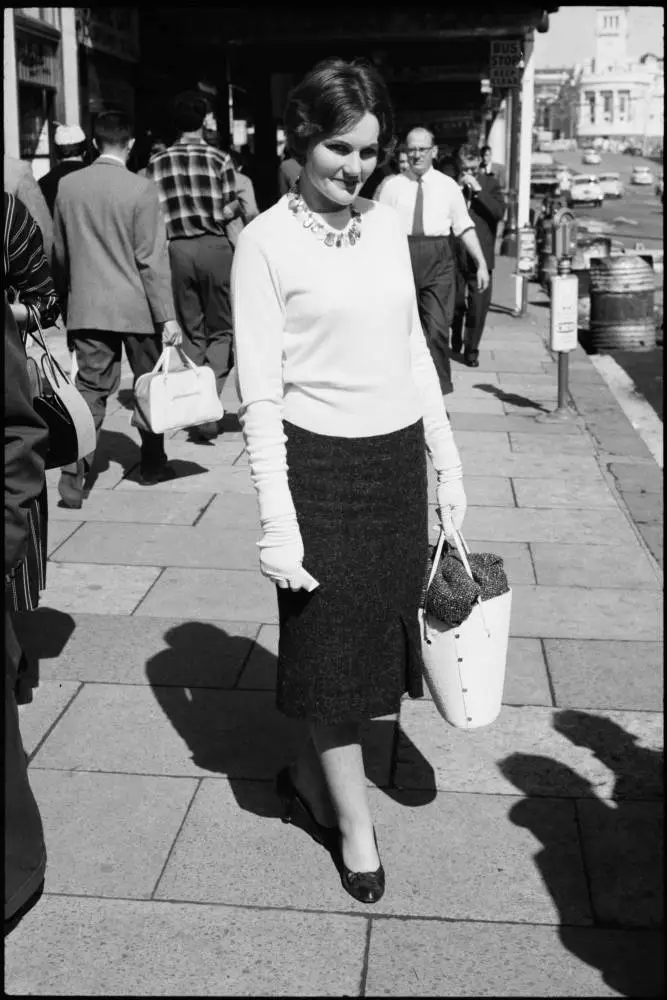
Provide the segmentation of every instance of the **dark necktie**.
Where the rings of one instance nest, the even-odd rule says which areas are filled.
[[[412,225],[412,235],[424,234],[423,207],[424,198],[423,197],[423,180],[420,176],[417,181],[418,187]]]

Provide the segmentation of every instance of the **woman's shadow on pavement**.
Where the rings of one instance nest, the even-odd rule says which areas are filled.
[[[231,635],[216,624],[190,621],[169,629],[164,636],[166,648],[146,662],[146,674],[158,703],[185,744],[195,765],[213,774],[226,775],[240,808],[273,819],[281,814],[273,782],[278,772],[296,756],[307,735],[306,723],[284,717],[275,706],[276,655],[249,637]],[[418,790],[402,792],[391,787],[392,761],[397,743],[397,723],[387,718],[368,722],[363,736],[367,777],[392,798],[415,805],[424,804],[435,797],[435,782],[432,768],[404,733],[399,733],[403,749],[410,754],[413,770],[419,777]]]
[[[608,718],[581,711],[565,710],[556,713],[553,727],[578,746],[586,747],[617,776],[611,801],[599,799],[591,782],[560,762],[536,755],[513,754],[498,763],[501,771],[526,797],[509,811],[512,823],[529,829],[543,846],[536,856],[537,866],[560,914],[559,936],[564,946],[586,964],[601,971],[604,982],[621,995],[632,997],[664,996],[662,843],[663,752],[639,747],[636,738]],[[564,880],[561,839],[545,809],[535,808],[536,796],[544,795],[544,788],[555,788],[574,803],[594,927],[574,926],[571,914],[581,912],[581,898],[571,898],[572,872]]]

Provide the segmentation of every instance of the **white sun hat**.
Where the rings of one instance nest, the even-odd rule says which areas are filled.
[[[64,146],[67,145],[73,145],[86,141],[86,136],[80,125],[58,125],[55,132],[54,141],[56,145]]]

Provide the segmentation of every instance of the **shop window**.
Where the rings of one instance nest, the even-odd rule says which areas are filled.
[[[620,91],[618,97],[619,120],[626,123],[630,117],[630,95],[629,91]]]
[[[16,12],[22,15],[45,23],[58,30],[61,30],[61,8],[57,7],[53,8],[17,8]]]
[[[51,161],[55,91],[46,88],[20,84],[18,93],[20,157],[32,164],[33,172],[36,178],[41,177],[51,169]]]
[[[613,92],[609,91],[604,91],[601,93],[602,105],[602,121],[605,123],[611,123],[613,120]]]
[[[586,91],[585,94],[585,105],[587,110],[588,124],[595,124],[596,118],[596,96],[595,92]]]

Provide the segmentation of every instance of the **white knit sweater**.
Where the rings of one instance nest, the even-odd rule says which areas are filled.
[[[327,247],[301,225],[288,208],[287,195],[245,227],[239,238],[232,269],[235,359],[241,408],[239,412],[263,524],[295,514],[288,484],[283,419],[318,434],[355,438],[391,433],[424,418],[426,444],[436,471],[455,471],[460,464],[439,384],[419,319],[409,249],[394,209],[361,198],[354,203],[362,214],[360,240],[353,246]]]

